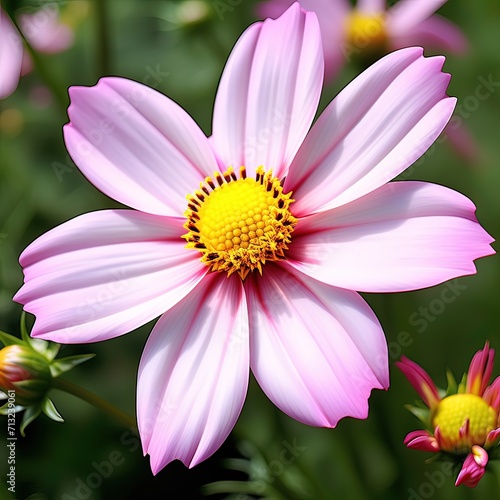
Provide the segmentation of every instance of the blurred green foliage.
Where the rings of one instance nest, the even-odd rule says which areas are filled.
[[[123,429],[95,409],[67,394],[53,393],[53,399],[67,422],[61,425],[41,417],[29,427],[26,438],[17,440],[17,498],[46,499],[119,499],[202,498],[201,486],[219,480],[246,480],[249,474],[255,485],[231,497],[240,500],[266,494],[271,498],[361,499],[474,499],[497,498],[500,487],[499,464],[493,465],[496,474],[488,473],[475,490],[453,487],[454,479],[443,472],[441,463],[425,464],[426,454],[405,449],[402,441],[406,433],[419,427],[416,419],[402,407],[417,397],[400,372],[391,368],[391,388],[386,392],[376,391],[370,399],[370,415],[366,421],[344,420],[333,430],[311,428],[297,423],[278,411],[252,382],[243,413],[230,439],[215,456],[191,471],[174,462],[154,478],[132,430]],[[91,186],[68,158],[60,129],[65,122],[66,88],[72,85],[93,85],[100,76],[110,73],[146,82],[181,104],[209,135],[211,112],[218,80],[229,52],[242,31],[255,19],[254,2],[225,1],[228,8],[221,17],[214,0],[198,1],[198,11],[189,11],[186,1],[148,0],[113,0],[90,2],[75,0],[60,3],[65,16],[74,26],[77,41],[69,51],[39,59],[65,100],[63,107],[51,94],[37,69],[21,79],[18,91],[0,104],[0,329],[17,335],[21,307],[10,300],[23,281],[18,256],[28,243],[51,228],[79,214],[117,205]],[[391,365],[402,353],[419,363],[444,387],[446,366],[459,378],[473,355],[489,339],[493,347],[500,349],[499,259],[495,256],[478,261],[478,274],[452,282],[455,300],[445,305],[440,298],[447,284],[411,293],[365,296],[382,322],[389,343]],[[433,181],[461,191],[477,203],[479,220],[494,237],[500,233],[500,87],[495,88],[462,118],[480,148],[480,157],[472,164],[456,154],[447,141],[442,141],[401,178]],[[453,75],[449,91],[463,104],[484,77],[500,82],[500,3],[496,0],[451,0],[439,11],[464,29],[472,47],[466,56],[448,56],[444,69]],[[69,378],[128,412],[134,414],[135,379],[141,351],[151,327],[150,323],[132,334],[108,342],[86,346],[62,346],[61,355],[97,352],[97,358],[72,371]],[[348,66],[334,83],[324,88],[323,107],[360,69]],[[6,464],[2,459],[0,470],[5,479]],[[8,493],[0,486],[0,499]]]

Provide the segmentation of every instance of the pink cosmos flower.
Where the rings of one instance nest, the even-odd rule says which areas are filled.
[[[44,53],[56,53],[66,50],[73,42],[73,31],[67,26],[59,22],[59,11],[56,3],[45,3],[43,7],[33,14],[24,14],[19,17],[19,24],[24,36],[36,51]],[[7,14],[0,7],[0,99],[4,99],[13,93],[17,87],[21,75],[27,73],[31,67],[31,59],[28,52],[24,50],[22,37]]]
[[[316,12],[321,29],[325,59],[326,80],[333,78],[344,64],[358,54],[375,52],[386,53],[403,47],[418,46],[446,52],[464,52],[467,47],[467,40],[459,28],[441,16],[433,15],[447,0],[401,0],[388,9],[386,0],[357,0],[355,9],[348,0],[301,0],[301,4],[304,9]],[[260,3],[258,9],[260,15],[273,18],[278,16],[292,4],[294,0],[271,0]]]
[[[474,204],[456,191],[424,182],[388,182],[423,154],[446,125],[456,101],[445,94],[450,76],[441,72],[443,57],[424,58],[419,47],[398,51],[377,62],[340,93],[311,128],[323,82],[321,39],[316,16],[294,4],[281,18],[253,24],[240,38],[226,64],[215,100],[212,134],[208,139],[185,111],[157,91],[124,78],[102,78],[95,87],[71,87],[70,123],[63,128],[67,148],[78,167],[97,188],[133,210],[106,210],[82,215],[46,233],[28,247],[20,258],[26,282],[14,298],[37,318],[31,335],[64,343],[96,342],[123,335],[160,315],[143,352],[138,375],[137,402],[138,424],[144,452],[150,455],[154,474],[175,458],[192,467],[212,454],[227,437],[239,416],[246,394],[250,367],[264,392],[281,410],[302,423],[333,428],[342,417],[366,418],[371,389],[388,387],[388,357],[383,331],[373,312],[356,291],[379,292],[413,290],[476,271],[472,260],[492,253],[490,236],[477,223]]]
[[[428,452],[439,453],[445,458],[459,463],[461,467],[455,485],[464,485],[470,487],[475,487],[484,474],[490,458],[499,449],[500,439],[500,376],[488,386],[493,371],[494,351],[486,341],[485,347],[474,355],[468,372],[463,382],[457,387],[455,381],[450,378],[451,383],[446,393],[440,392],[428,374],[418,365],[404,356],[396,364],[408,379],[428,407],[428,411],[415,407],[409,407],[411,411],[421,419],[429,430],[419,430],[410,432],[405,439],[405,444],[410,448]]]

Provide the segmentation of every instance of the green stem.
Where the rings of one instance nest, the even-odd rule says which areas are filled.
[[[110,42],[108,29],[109,25],[108,9],[107,0],[95,0],[97,20],[97,36],[98,40],[97,51],[97,58],[98,62],[99,76],[110,75]]]
[[[52,93],[63,116],[66,117],[67,97],[65,91],[57,83],[54,79],[50,71],[46,67],[42,59],[37,51],[35,51],[21,30],[14,16],[11,16],[11,20],[15,26],[24,43],[26,50],[29,52],[37,73]]]
[[[125,427],[128,428],[137,428],[136,423],[134,418],[118,409],[100,397],[73,383],[61,378],[55,378],[53,381],[53,388],[69,393],[83,400],[101,410],[109,415]]]

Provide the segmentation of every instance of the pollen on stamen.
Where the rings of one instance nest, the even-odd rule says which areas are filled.
[[[231,167],[223,173],[215,172],[213,178],[207,177],[200,185],[200,189],[195,191],[193,195],[187,195],[188,207],[185,213],[188,221],[183,225],[189,232],[182,237],[187,241],[187,247],[200,251],[202,262],[209,266],[211,271],[226,272],[228,276],[237,272],[243,280],[251,271],[256,270],[262,275],[264,263],[286,258],[285,253],[291,240],[291,235],[297,223],[289,208],[294,201],[291,197],[292,193],[284,193],[280,181],[272,175],[272,171],[265,172],[263,168],[259,167],[254,178],[247,177],[246,167],[240,166],[238,177]]]
[[[496,412],[482,398],[474,394],[455,394],[442,399],[436,409],[431,423],[440,431],[435,435],[439,436],[440,448],[451,453],[468,453],[474,444],[483,445],[490,431],[494,429],[496,424]]]

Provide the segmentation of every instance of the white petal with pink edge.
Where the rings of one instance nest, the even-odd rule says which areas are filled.
[[[17,87],[21,73],[21,69],[24,49],[22,40],[20,36],[9,17],[0,6],[0,99],[4,99],[13,93]]]
[[[191,294],[160,318],[149,338],[142,356],[138,374],[137,403],[138,424],[144,452],[150,455],[152,469],[155,474],[172,460],[179,459],[187,466],[192,467],[212,455],[221,445],[232,429],[240,413],[247,391],[249,371],[248,316],[243,287],[239,278],[211,272]]]
[[[357,293],[328,286],[284,266],[275,266],[268,264],[262,277],[250,275],[245,282],[250,318],[251,368],[259,384],[270,399],[283,411],[295,419],[310,425],[332,427],[343,417],[366,418],[368,411],[368,398],[372,389],[389,387],[387,348],[383,332],[377,319],[369,307]]]
[[[72,158],[82,172],[98,189],[119,202],[142,211],[159,215],[182,216],[187,204],[185,196],[199,188],[199,183],[219,168],[205,135],[188,114],[170,99],[153,89],[133,81],[122,78],[111,77],[101,79],[95,87],[71,87],[69,91],[71,102],[68,112],[70,123],[64,126],[64,135],[67,148]]]
[[[225,67],[217,93],[214,110],[212,139],[215,151],[225,166],[237,169],[244,164],[250,176],[254,175],[256,167],[262,166],[266,169],[272,169],[275,176],[282,177],[308,131],[317,109],[323,80],[323,58],[320,32],[316,16],[312,13],[305,13],[297,2],[278,19],[254,24],[241,37],[233,50]]]
[[[451,116],[456,100],[445,96],[450,76],[441,72],[443,57],[423,58],[421,48],[408,48],[393,53],[380,60],[363,73],[344,89],[324,111],[308,135],[292,164],[284,187],[286,192],[292,190],[295,200],[294,213],[299,216],[336,207],[349,202],[379,187],[395,177],[420,157],[440,134]]]
[[[388,18],[387,22],[388,30],[391,34],[403,34],[427,19],[439,9],[448,0],[399,0],[393,7],[388,10]]]
[[[290,264],[308,275],[331,285],[367,292],[392,292],[412,290],[435,285],[452,278],[475,273],[474,260],[494,253],[490,245],[493,240],[478,223],[474,215],[475,207],[469,199],[457,192],[435,184],[408,181],[389,183],[368,195],[342,207],[310,216],[299,221],[289,252]]]
[[[124,334],[159,316],[183,298],[205,275],[208,268],[201,263],[198,252],[186,249],[181,235],[185,233],[182,219],[167,218],[128,210],[109,210],[85,214],[57,227],[40,237],[23,252],[20,259],[25,275],[25,283],[13,299],[23,304],[25,310],[36,315],[32,336],[63,343],[80,343],[104,340]]]

